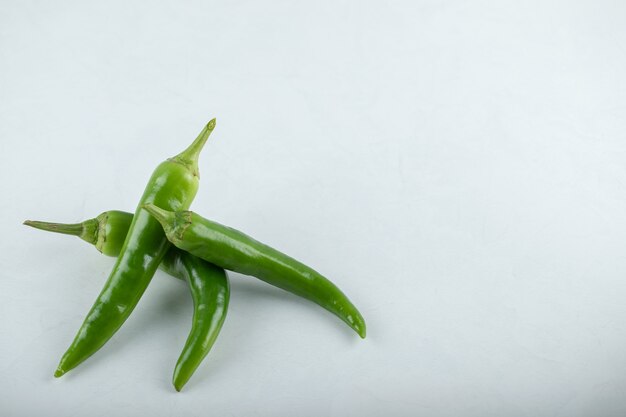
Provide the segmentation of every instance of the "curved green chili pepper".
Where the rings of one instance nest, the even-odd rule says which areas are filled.
[[[175,367],[172,383],[177,391],[181,391],[182,387],[186,384],[209,351],[214,343],[224,322],[228,308],[230,291],[228,279],[225,270],[183,251],[176,251],[177,256],[174,260],[173,265],[176,270],[181,272],[190,285],[194,306],[192,326],[186,342]]]
[[[223,269],[215,266],[175,247],[171,247],[168,251],[159,267],[171,276],[188,282],[194,304],[192,327],[183,350],[177,362],[172,383],[179,392],[184,386],[212,347],[220,331],[226,317],[230,295],[230,291],[228,277]],[[96,217],[77,224],[52,223],[26,220],[24,224],[41,230],[77,236],[96,247],[103,254],[114,257],[119,255],[133,217],[131,213],[111,210],[103,213]]]
[[[107,281],[84,321],[73,342],[63,356],[54,375],[58,378],[78,365],[97,351],[111,338],[133,311],[170,246],[160,226],[146,211],[141,208],[143,204],[152,203],[168,209],[183,210],[189,207],[198,189],[198,156],[215,125],[214,118],[205,127],[193,143],[182,153],[161,163],[153,173],[140,200],[119,256]]]
[[[310,300],[331,312],[344,321],[364,339],[366,334],[365,321],[357,309],[350,301],[333,283],[313,269],[266,245],[236,230],[208,220],[190,211],[168,211],[151,204],[145,204],[144,208],[161,223],[168,239],[177,247],[223,268],[244,274],[254,276],[270,284]]]

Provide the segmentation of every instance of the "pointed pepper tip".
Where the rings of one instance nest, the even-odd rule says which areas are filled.
[[[362,338],[360,339],[365,339],[366,337],[366,325],[364,319],[360,315],[359,313],[358,320],[357,320],[351,323],[350,322],[350,327]]]

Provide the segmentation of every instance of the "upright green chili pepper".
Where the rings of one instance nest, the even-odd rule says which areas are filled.
[[[159,267],[170,275],[188,282],[194,304],[192,327],[183,350],[177,362],[173,378],[173,384],[179,392],[212,347],[220,331],[226,317],[230,295],[230,291],[228,277],[223,269],[215,266],[175,247],[170,247]],[[33,221],[25,221],[24,224],[41,230],[77,236],[96,247],[103,254],[115,257],[120,253],[133,218],[131,213],[111,210],[103,213],[96,217],[77,224],[68,224]]]
[[[274,249],[257,241],[241,232],[206,219],[190,211],[168,211],[151,204],[145,204],[144,208],[161,223],[168,239],[176,246],[196,256],[228,270],[254,276],[270,284],[310,300],[330,311],[345,322],[363,338],[367,335],[365,321],[357,309],[350,301],[333,283],[313,269]]]
[[[184,151],[160,164],[153,173],[140,200],[119,256],[108,279],[72,343],[62,358],[54,375],[58,378],[78,365],[102,347],[121,326],[134,309],[170,246],[159,224],[142,208],[143,204],[150,203],[172,210],[183,210],[189,207],[198,189],[198,156],[215,125],[214,118],[205,127],[193,143]]]

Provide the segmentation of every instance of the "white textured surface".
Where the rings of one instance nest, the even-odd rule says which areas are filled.
[[[255,2],[159,1],[56,2],[4,0],[0,8],[0,414],[8,416],[430,416],[626,416],[626,5],[618,1],[373,1]],[[242,230],[312,265],[333,279],[358,305],[368,322],[368,339],[362,341],[337,319],[313,305],[250,278],[232,274],[232,307],[213,351],[182,393],[176,393],[169,382],[190,325],[191,301],[184,285],[158,274],[130,319],[102,351],[58,381],[51,375],[114,264],[77,239],[38,232],[20,225],[25,218],[74,222],[110,209],[133,209],[155,164],[183,148],[213,115],[219,123],[199,162],[203,180],[193,208],[202,214]]]

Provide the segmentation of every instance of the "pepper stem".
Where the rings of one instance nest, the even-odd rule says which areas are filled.
[[[70,224],[35,221],[27,220],[22,223],[37,229],[51,232],[77,236],[91,244],[96,244],[97,236],[98,219],[90,219],[80,223]]]
[[[174,213],[160,208],[153,204],[149,203],[142,206],[146,210],[158,221],[165,227],[165,226],[170,224],[174,217]]]
[[[191,145],[183,151],[170,159],[173,161],[181,163],[190,167],[197,176],[197,165],[198,157],[210,135],[214,129],[216,124],[216,119],[214,118],[209,121]]]
[[[71,235],[76,236],[80,236],[83,230],[83,223],[69,224],[35,221],[27,220],[22,223],[37,229],[58,233]]]
[[[185,232],[191,223],[192,211],[170,211],[162,209],[150,203],[141,206],[158,221],[161,225],[168,240],[176,246],[179,246],[183,238]]]

